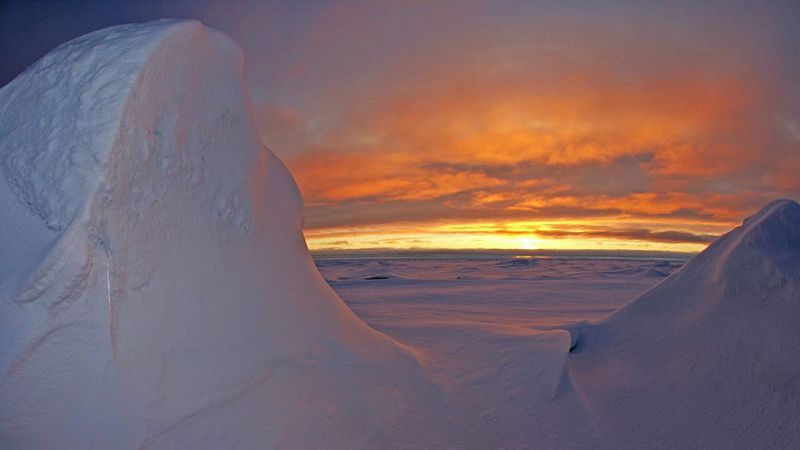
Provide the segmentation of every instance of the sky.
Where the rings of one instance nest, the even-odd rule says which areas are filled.
[[[247,83],[254,101],[255,119],[264,142],[286,163],[298,183],[305,201],[305,233],[310,249],[413,248],[607,249],[697,251],[767,202],[779,198],[800,199],[800,26],[800,2],[652,2],[412,1],[262,2],[158,1],[114,2],[4,1],[0,3],[0,84],[5,84],[54,46],[87,32],[114,24],[146,21],[164,17],[195,18],[234,37],[245,51]]]

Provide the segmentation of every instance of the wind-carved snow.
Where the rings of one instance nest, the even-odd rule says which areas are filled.
[[[605,322],[568,327],[489,323],[466,327],[454,322],[428,323],[414,342],[399,342],[363,324],[323,280],[309,255],[302,235],[302,204],[297,186],[283,164],[258,140],[243,79],[241,50],[230,39],[191,20],[111,27],[63,44],[0,90],[0,262],[0,448],[392,448],[618,448],[731,447],[796,447],[798,443],[798,329],[798,205],[792,202],[775,203]]]
[[[193,21],[164,21],[148,24],[115,27],[88,35],[57,48],[0,91],[0,201],[3,206],[0,287],[0,448],[204,448],[349,447],[394,442],[424,423],[441,424],[444,402],[435,385],[425,379],[415,356],[394,341],[362,324],[322,280],[306,250],[301,229],[302,207],[298,189],[284,166],[257,138],[243,81],[241,51],[230,39]],[[439,426],[418,434],[428,442],[444,444],[447,427]]]
[[[86,35],[63,45],[44,57],[23,75],[25,83],[12,83],[4,89],[3,101],[0,105],[0,139],[3,143],[2,167],[6,181],[19,200],[27,205],[54,231],[63,230],[80,207],[78,202],[85,197],[105,164],[106,150],[111,146],[127,94],[138,74],[138,67],[154,50],[159,41],[157,34],[165,32],[166,28],[145,27],[128,25]],[[46,114],[34,105],[49,105]],[[93,132],[81,133],[89,127]],[[18,138],[24,133],[25,140]]]
[[[782,199],[765,206],[758,214],[745,220],[742,226],[727,233],[666,280],[601,323],[574,328],[577,343],[570,359],[570,380],[594,416],[593,424],[604,445],[611,448],[653,446],[672,448],[689,446],[699,448],[796,448],[800,442],[800,352],[794,343],[800,342],[800,211],[800,204]]]

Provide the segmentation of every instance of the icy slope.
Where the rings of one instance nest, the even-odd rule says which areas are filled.
[[[795,448],[800,447],[800,281],[800,205],[787,199],[773,202],[720,239],[657,286],[598,325],[575,329],[576,341],[569,363],[571,383],[593,416],[593,427],[608,448]]]
[[[249,101],[242,77],[243,56],[234,42],[196,22],[163,21],[142,25],[118,26],[87,35],[59,47],[0,91],[0,296],[0,448],[203,448],[346,447],[373,446],[412,433],[429,444],[438,442],[437,411],[442,407],[439,391],[420,376],[416,359],[394,341],[362,324],[324,282],[310,259],[301,232],[301,199],[287,169],[260,143],[250,118]]]

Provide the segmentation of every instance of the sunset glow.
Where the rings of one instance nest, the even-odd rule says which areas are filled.
[[[386,249],[497,249],[542,250],[577,249],[606,250],[614,249],[651,251],[666,250],[684,252],[700,251],[713,236],[724,231],[714,224],[695,224],[694,228],[699,233],[676,232],[668,228],[661,230],[651,230],[633,221],[621,221],[613,225],[600,225],[596,223],[569,221],[565,222],[512,222],[502,223],[480,222],[449,224],[386,224],[351,228],[341,227],[305,231],[311,250]]]
[[[797,2],[652,2],[379,2],[346,1],[308,4],[258,2],[234,9],[216,2],[150,5],[155,17],[188,14],[232,35],[243,46],[248,87],[253,98],[252,114],[262,140],[291,170],[304,197],[306,238],[311,249],[404,248],[636,248],[696,251],[776,197],[800,199],[800,69],[795,58],[800,40]],[[48,27],[48,16],[28,25]]]
[[[391,19],[362,4],[329,7],[314,25],[319,32],[302,44],[330,55],[340,55],[351,44],[357,56],[375,60],[350,69],[334,58],[308,66],[300,79],[330,72],[352,75],[327,84],[295,107],[277,102],[260,110],[263,139],[282,156],[298,181],[306,203],[306,236],[311,249],[411,248],[663,249],[695,252],[771,198],[797,196],[800,183],[792,174],[800,167],[796,68],[783,61],[791,43],[762,21],[780,21],[767,10],[758,18],[732,7],[723,25],[710,29],[687,9],[654,6],[626,11],[604,10],[585,15],[572,9],[473,5],[462,10],[458,21],[433,6],[399,5]],[[397,24],[421,30],[414,38],[387,42]]]

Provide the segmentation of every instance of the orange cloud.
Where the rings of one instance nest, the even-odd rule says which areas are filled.
[[[497,224],[566,220],[577,228],[541,231],[551,239],[624,239],[699,245],[773,197],[800,195],[795,173],[800,164],[797,119],[763,53],[773,43],[754,35],[746,47],[737,30],[683,30],[674,23],[659,22],[656,15],[622,30],[603,24],[563,18],[534,28],[510,19],[508,30],[459,29],[432,32],[436,39],[423,35],[384,59],[381,67],[356,74],[357,84],[341,86],[318,98],[320,111],[335,111],[334,119],[318,122],[309,117],[305,145],[287,157],[306,200],[310,240],[321,230],[371,226],[434,227],[444,222],[472,227],[490,220]],[[295,116],[285,115],[268,119],[274,122]],[[587,230],[591,224],[606,228]]]

